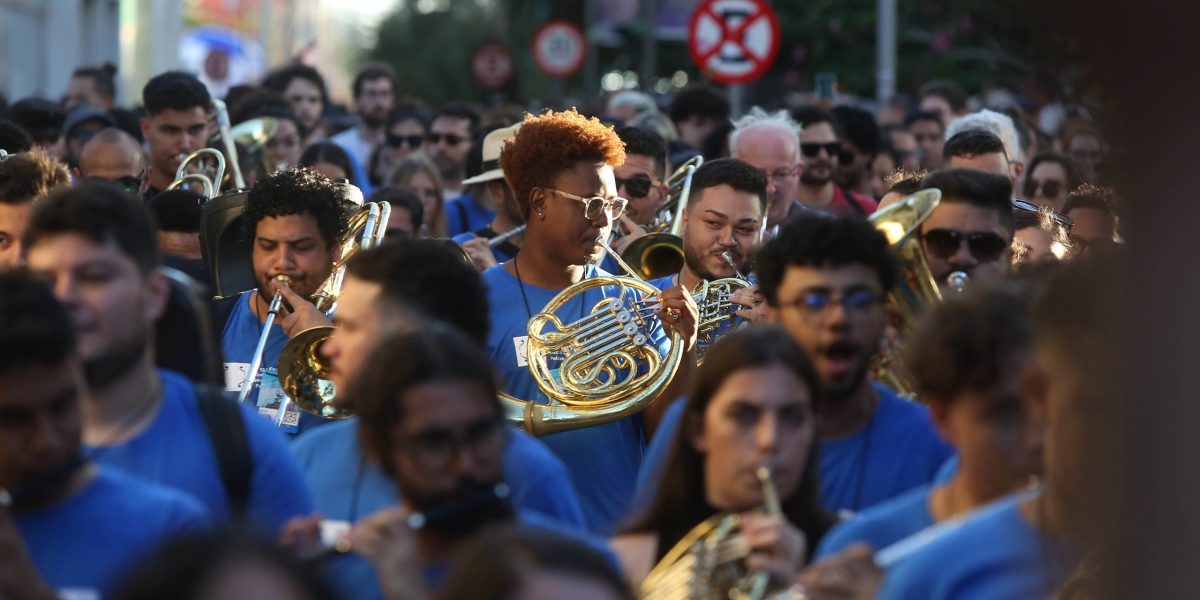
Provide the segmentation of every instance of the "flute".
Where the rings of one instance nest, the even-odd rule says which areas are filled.
[[[523,224],[500,235],[498,235],[488,240],[488,247],[493,248],[508,241],[510,239],[518,235],[523,234],[527,226]]]

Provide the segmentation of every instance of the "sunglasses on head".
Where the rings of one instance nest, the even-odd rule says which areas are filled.
[[[1048,214],[1051,219],[1059,226],[1069,233],[1073,226],[1073,221],[1069,218],[1062,214],[1027,201],[1016,198],[1012,198],[1011,203],[1014,210],[1030,213],[1040,214]]]
[[[841,142],[830,142],[828,143],[801,143],[800,148],[802,153],[805,157],[814,158],[819,155],[820,151],[824,149],[827,155],[831,157],[838,156],[841,151]]]
[[[944,229],[933,229],[923,233],[922,237],[926,250],[935,257],[944,260],[956,255],[965,240],[972,256],[979,262],[992,262],[998,260],[1010,243],[999,235],[991,232],[983,232],[965,233],[954,230]]]
[[[1031,179],[1027,179],[1024,184],[1024,195],[1029,198],[1036,196],[1040,188],[1044,197],[1056,197],[1063,188],[1062,182],[1052,179],[1041,182]]]
[[[419,135],[409,135],[405,136],[399,135],[395,135],[388,133],[386,136],[386,141],[387,145],[393,148],[398,148],[405,144],[414,149],[420,147],[424,141],[424,137]]]
[[[466,139],[455,134],[446,134],[434,133],[430,132],[426,139],[431,144],[437,144],[443,140],[449,145],[458,145]]]
[[[616,185],[619,190],[624,185],[626,195],[631,198],[641,199],[647,196],[652,188],[658,184],[647,177],[643,176],[637,176],[627,179],[616,177],[615,179]]]

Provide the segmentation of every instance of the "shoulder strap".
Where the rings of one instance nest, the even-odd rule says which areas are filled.
[[[197,404],[212,443],[220,476],[228,498],[231,516],[236,520],[244,516],[248,507],[253,469],[253,459],[249,446],[245,426],[239,405],[218,389],[210,386],[196,385],[195,390]]]
[[[235,294],[231,296],[213,299],[210,303],[213,320],[213,326],[220,341],[223,332],[238,303],[245,294]]]
[[[841,192],[846,203],[849,204],[854,212],[863,217],[867,216],[865,210],[858,201],[854,194],[848,189],[839,185],[838,188]]]

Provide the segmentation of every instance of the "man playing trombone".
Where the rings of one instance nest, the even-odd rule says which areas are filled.
[[[549,399],[537,384],[529,365],[540,364],[563,378],[572,357],[601,351],[592,349],[538,359],[526,351],[534,342],[528,325],[560,292],[605,273],[595,266],[608,250],[605,244],[615,220],[621,216],[627,201],[618,196],[613,169],[626,159],[620,140],[611,129],[572,110],[527,117],[515,138],[505,146],[499,160],[528,224],[521,252],[512,260],[484,271],[483,278],[489,289],[491,328],[488,343],[491,356],[505,390],[519,399],[538,403],[525,406],[527,415],[548,405]],[[623,304],[618,312],[638,322],[656,321],[664,324],[649,333],[637,350],[662,349],[669,331],[682,347],[669,349],[678,361],[677,349],[683,352],[678,373],[662,379],[661,388],[641,391],[651,401],[646,411],[602,423],[577,423],[572,430],[549,434],[543,440],[564,461],[572,475],[592,531],[607,531],[615,519],[622,517],[632,494],[647,431],[652,431],[664,399],[675,398],[688,370],[696,335],[696,305],[681,286],[658,292],[657,298],[634,298],[637,304]],[[563,324],[579,322],[600,303],[618,297],[628,302],[627,288],[613,284],[589,289],[561,302],[554,314]],[[607,384],[623,376],[608,358],[600,358],[597,367],[609,367]],[[602,319],[601,310],[595,310],[588,318]],[[565,332],[563,337],[578,336],[583,332]]]
[[[251,240],[253,269],[258,288],[219,301],[214,311],[221,323],[221,315],[225,315],[222,331],[227,391],[240,391],[244,385],[258,386],[247,398],[265,415],[274,418],[287,433],[297,433],[300,427],[300,414],[293,404],[284,402],[275,366],[289,337],[312,327],[331,324],[329,319],[308,300],[329,277],[338,254],[337,245],[347,227],[339,189],[331,182],[313,170],[298,167],[275,173],[258,182],[248,195],[243,216],[246,237]],[[264,324],[272,312],[273,304],[278,305],[277,320],[266,337],[256,373],[249,373]],[[281,420],[276,413],[283,405],[290,405]],[[277,294],[281,300],[278,304],[272,302]]]
[[[153,77],[143,88],[143,102],[147,115],[141,119],[141,129],[148,147],[149,167],[148,171],[149,185],[144,194],[144,199],[149,199],[167,188],[175,178],[177,170],[183,159],[191,153],[206,146],[212,132],[208,110],[212,100],[205,86],[191,74],[177,71],[170,71]],[[214,182],[217,187],[221,182]]]

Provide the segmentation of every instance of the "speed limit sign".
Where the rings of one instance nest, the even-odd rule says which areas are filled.
[[[532,44],[532,52],[537,66],[546,74],[553,77],[566,77],[576,72],[582,66],[586,50],[586,45],[583,33],[575,24],[567,21],[552,21],[545,24],[535,33]]]

